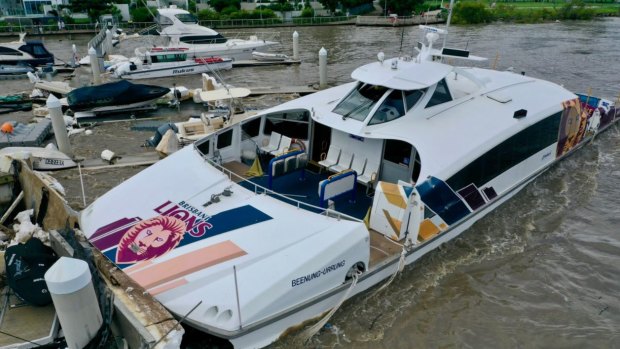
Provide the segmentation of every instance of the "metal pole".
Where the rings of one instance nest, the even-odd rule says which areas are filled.
[[[237,303],[237,307],[239,323],[239,328],[242,329],[242,323],[241,312],[238,287],[237,274],[236,267],[237,266],[233,265],[234,277],[235,285],[236,297]]]
[[[49,110],[49,112],[52,122],[53,129],[55,137],[59,150],[71,158],[73,156],[65,124],[60,102],[57,97],[52,94],[50,94],[47,100],[46,105]]]
[[[327,72],[327,51],[326,49],[322,47],[319,52],[319,88],[323,90],[326,86]]]
[[[86,203],[84,186],[83,177],[81,169],[81,161],[77,163],[80,179],[82,193],[83,203],[83,207],[86,208]]]
[[[293,34],[293,59],[298,60],[299,58],[299,52],[298,48],[299,42],[299,35],[297,31],[296,30]]]

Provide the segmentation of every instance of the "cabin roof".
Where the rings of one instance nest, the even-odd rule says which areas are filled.
[[[365,65],[354,70],[351,76],[353,79],[374,85],[378,85],[401,90],[410,90],[423,89],[432,86],[442,79],[451,72],[453,68],[451,66],[432,62],[416,63],[412,60],[408,61],[396,58],[387,60],[383,62],[376,62]],[[396,69],[393,69],[393,64],[396,64]]]

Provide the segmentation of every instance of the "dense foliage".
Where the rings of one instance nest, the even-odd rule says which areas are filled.
[[[387,6],[387,14],[397,14],[401,16],[410,16],[415,9],[420,5],[424,3],[424,0],[389,0],[386,2]],[[384,6],[385,2],[383,3],[380,2],[381,6]]]
[[[468,24],[488,23],[494,21],[505,21],[521,23],[533,23],[554,20],[576,20],[591,19],[597,14],[594,9],[586,7],[586,4],[581,0],[571,0],[558,7],[531,7],[521,8],[511,4],[501,3],[494,6],[488,7],[483,3],[470,1],[460,2],[455,6],[453,14],[453,23]]]
[[[232,8],[236,9],[240,9],[240,0],[209,0],[209,5],[216,11],[221,13],[224,9],[228,9]]]
[[[120,14],[117,8],[113,6],[111,2],[107,2],[99,0],[81,0],[79,1],[72,1],[68,7],[72,12],[77,13],[87,13],[89,17],[92,21],[97,21],[100,16],[104,14]]]

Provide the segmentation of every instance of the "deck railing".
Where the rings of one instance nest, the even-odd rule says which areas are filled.
[[[247,183],[253,187],[253,190],[256,195],[267,194],[281,199],[286,202],[290,202],[299,209],[302,208],[309,211],[319,213],[326,216],[335,218],[339,220],[341,219],[358,222],[363,222],[362,220],[331,209],[327,209],[300,201],[285,195],[279,193],[257,184],[247,179],[224,167],[211,159],[209,159],[197,149],[194,143],[194,150],[201,154],[205,161],[228,176],[231,181],[242,182]]]

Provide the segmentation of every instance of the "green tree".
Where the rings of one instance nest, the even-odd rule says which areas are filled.
[[[424,2],[424,0],[387,0],[387,2],[379,3],[383,6],[387,5],[387,9],[389,10],[387,14],[392,13],[397,14],[403,16],[410,16],[416,7]],[[384,13],[385,15],[385,8]]]
[[[487,8],[485,4],[477,2],[458,2],[454,7],[453,13],[452,22],[456,24],[470,24],[487,23],[493,21],[493,15]]]
[[[82,0],[78,1],[72,1],[69,7],[72,12],[83,13],[87,13],[89,17],[92,21],[97,21],[100,15],[110,13],[112,13],[114,6],[110,3],[104,1],[98,0]]]
[[[335,13],[339,0],[319,0],[319,4],[320,3],[332,13],[332,14]]]
[[[209,0],[209,5],[218,12],[222,12],[225,8],[232,7],[233,7],[238,10],[240,9],[240,0]]]

